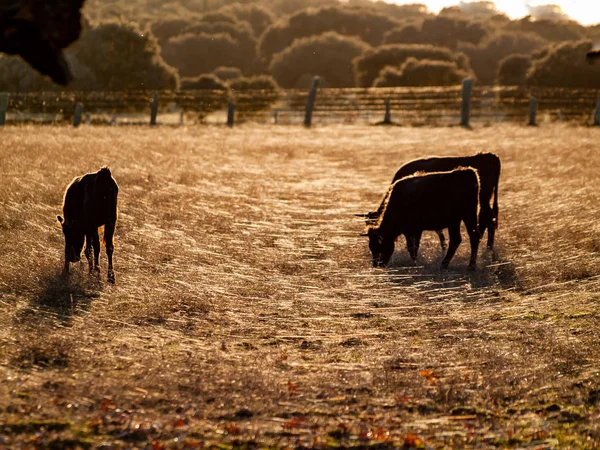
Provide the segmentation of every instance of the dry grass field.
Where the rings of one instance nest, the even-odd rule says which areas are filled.
[[[583,448],[600,448],[600,130],[563,124],[533,128],[505,125],[474,129],[347,126],[314,128],[264,126],[167,128],[127,127],[5,127],[0,152],[0,448],[247,448],[264,447]],[[500,213],[496,260],[481,247],[477,271],[467,271],[469,247],[466,236],[448,272],[439,272],[441,254],[436,234],[425,233],[417,266],[412,266],[403,239],[389,268],[373,270],[361,220],[353,216],[377,205],[396,169],[407,160],[428,155],[468,154],[488,150],[501,156]],[[120,187],[115,257],[116,286],[106,283],[106,255],[102,250],[100,278],[88,276],[85,261],[72,266],[70,279],[62,280],[63,236],[56,220],[65,187],[73,177],[109,164]]]

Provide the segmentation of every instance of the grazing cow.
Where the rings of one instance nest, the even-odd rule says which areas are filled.
[[[488,234],[487,247],[493,251],[495,232],[498,225],[498,188],[501,166],[499,157],[491,153],[479,153],[473,156],[455,157],[433,157],[411,161],[400,168],[394,176],[392,184],[400,179],[418,172],[435,172],[450,171],[458,167],[471,167],[477,170],[480,180],[480,203],[479,230],[481,237],[487,228]],[[380,215],[384,207],[384,200],[378,209],[361,216],[367,218],[367,225],[374,223]],[[441,230],[435,230],[439,236],[442,249],[445,249],[445,239]],[[492,195],[494,196],[493,207],[489,207]]]
[[[402,178],[392,185],[384,202],[383,209],[376,224],[369,226],[365,235],[369,237],[369,245],[375,267],[387,265],[393,253],[395,240],[401,234],[405,235],[411,259],[416,260],[421,235],[423,230],[432,230],[449,229],[449,245],[447,253],[442,263],[442,269],[446,269],[461,241],[460,224],[464,222],[469,235],[471,247],[470,270],[475,268],[480,235],[477,226],[477,219],[479,211],[480,185],[478,173],[475,169],[461,167],[449,172],[421,173]]]
[[[85,255],[88,260],[90,273],[94,270],[99,272],[98,264],[100,247],[98,228],[104,225],[104,239],[108,261],[108,281],[114,283],[115,279],[112,261],[114,247],[113,240],[117,217],[117,207],[118,185],[112,176],[109,168],[105,167],[96,172],[84,175],[74,179],[65,192],[63,207],[64,218],[57,215],[65,237],[65,260],[64,273],[68,274],[70,262],[75,262],[79,261],[85,238]],[[94,259],[92,262],[92,248],[94,253]]]

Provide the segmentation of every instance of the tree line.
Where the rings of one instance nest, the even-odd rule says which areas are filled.
[[[131,0],[127,2],[88,0],[84,12],[85,16],[81,38],[67,50],[67,58],[76,79],[69,88],[74,90],[245,89],[308,88],[314,75],[319,75],[324,87],[419,86],[457,85],[466,77],[472,77],[479,84],[560,87],[600,88],[600,66],[586,63],[585,54],[600,38],[600,25],[586,27],[569,19],[556,7],[536,6],[535,15],[513,21],[498,11],[492,1],[481,1],[443,9],[438,15],[432,14],[422,5],[395,5],[380,1],[352,0],[342,3],[336,0],[184,0],[165,2],[157,0]],[[17,57],[1,56],[0,61],[0,90],[22,92],[60,89],[48,79],[38,74]]]

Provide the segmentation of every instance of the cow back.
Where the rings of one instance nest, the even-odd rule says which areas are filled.
[[[398,234],[415,231],[443,229],[454,223],[461,220],[468,214],[477,213],[479,204],[479,177],[476,170],[469,168],[462,168],[447,172],[440,172],[415,175],[403,178],[395,182],[392,188],[379,225],[382,229],[390,228],[394,229],[393,234]]]

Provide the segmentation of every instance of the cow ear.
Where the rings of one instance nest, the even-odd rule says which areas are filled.
[[[64,219],[59,215],[57,216],[58,222],[62,225],[64,223]]]

